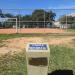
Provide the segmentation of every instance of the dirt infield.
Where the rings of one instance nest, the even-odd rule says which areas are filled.
[[[44,28],[28,28],[24,29],[18,29],[18,33],[63,33],[65,31],[62,29],[56,29]],[[17,33],[17,30],[15,29],[0,29],[0,34],[10,34]]]

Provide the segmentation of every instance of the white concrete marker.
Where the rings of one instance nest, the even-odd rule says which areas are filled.
[[[49,45],[45,43],[29,43],[27,46],[26,50],[26,54],[27,66],[27,74],[30,75],[47,75],[48,71],[49,62],[50,52]]]

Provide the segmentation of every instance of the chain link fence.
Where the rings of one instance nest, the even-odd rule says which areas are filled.
[[[45,29],[49,28],[49,29],[53,28],[64,29],[74,29],[75,27],[75,9],[0,9],[0,30],[3,29],[12,29],[16,31],[9,30],[12,32],[17,32],[17,33],[21,31],[22,29],[33,28],[40,28],[38,29],[42,28],[46,28]]]

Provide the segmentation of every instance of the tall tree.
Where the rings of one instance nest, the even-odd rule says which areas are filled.
[[[44,10],[35,10],[32,14],[32,20],[35,21],[44,21]]]
[[[21,20],[24,21],[32,21],[32,16],[30,15],[26,15],[22,17]]]
[[[42,25],[44,25],[44,21],[45,21],[45,25],[46,27],[49,22],[51,26],[52,25],[52,21],[56,20],[55,19],[56,14],[51,11],[46,11],[42,9],[38,9],[40,10],[34,10],[32,14],[32,20],[35,21],[42,21],[42,23],[40,22],[41,23],[36,23],[41,26]],[[48,22],[47,23],[47,21],[48,21]]]
[[[15,16],[9,13],[7,13],[4,15],[8,18],[13,18]]]

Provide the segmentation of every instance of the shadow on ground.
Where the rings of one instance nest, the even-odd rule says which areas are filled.
[[[54,72],[47,74],[50,75],[73,75],[73,71],[71,70],[57,70],[53,71]]]

